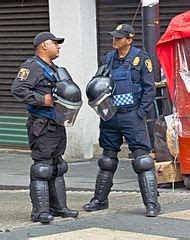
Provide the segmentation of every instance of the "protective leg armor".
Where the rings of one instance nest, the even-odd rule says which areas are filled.
[[[107,209],[108,207],[108,196],[110,192],[113,185],[113,177],[118,165],[117,153],[113,151],[104,150],[103,155],[101,155],[98,161],[98,164],[100,169],[97,175],[95,189],[94,197],[91,199],[90,203],[83,205],[83,209],[87,211],[94,211],[98,210]]]
[[[134,170],[138,175],[138,180],[141,193],[143,201],[146,207],[146,216],[149,217],[155,217],[159,214],[160,210],[160,205],[158,202],[158,198],[157,183],[155,173],[154,161],[150,156],[146,154],[146,155],[137,156],[132,162],[132,165]]]
[[[41,163],[37,163],[32,165],[30,171],[30,176],[31,180],[30,185],[30,195],[33,207],[32,213],[31,216],[32,221],[36,222],[38,221],[42,223],[47,223],[53,220],[53,216],[49,214],[49,196],[48,181],[52,176],[52,166]]]
[[[59,164],[53,165],[53,176],[51,180],[49,182],[50,210],[51,215],[56,216],[60,216],[64,218],[67,217],[74,217],[74,218],[78,216],[78,211],[69,209],[67,206],[66,194],[66,190],[65,181],[63,175],[67,172],[68,168],[68,165],[66,161],[63,161],[63,162]]]

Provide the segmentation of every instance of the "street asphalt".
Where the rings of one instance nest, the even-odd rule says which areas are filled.
[[[57,218],[49,225],[43,225],[39,223],[31,223],[30,218],[31,206],[28,189],[29,181],[29,169],[32,162],[29,154],[11,153],[0,153],[0,217],[0,239],[7,240],[12,239],[17,240],[23,240],[27,239],[36,240],[57,240],[62,239],[71,240],[88,239],[99,240],[146,239],[190,239],[189,227],[190,223],[190,192],[181,184],[159,186],[160,195],[159,200],[162,206],[162,211],[160,216],[156,218],[149,218],[145,217],[145,211],[139,191],[136,176],[132,168],[130,159],[121,160],[114,178],[114,185],[109,198],[110,202],[110,206],[108,210],[101,211],[90,213],[85,212],[81,206],[88,201],[93,195],[96,174],[98,169],[96,159],[68,161],[69,165],[69,170],[65,177],[67,186],[68,206],[77,209],[80,213],[78,218],[74,220],[70,218],[67,219]]]

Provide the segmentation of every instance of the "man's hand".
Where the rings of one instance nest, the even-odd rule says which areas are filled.
[[[46,94],[44,97],[44,106],[51,107],[53,107],[53,98],[51,94]]]
[[[101,65],[98,69],[94,77],[102,76],[109,77],[109,73],[110,71],[107,66],[107,64],[103,65]]]

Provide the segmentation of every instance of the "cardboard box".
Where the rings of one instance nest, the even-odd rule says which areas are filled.
[[[178,162],[170,161],[167,161],[163,162],[155,162],[156,173],[157,179],[158,184],[162,183],[166,183],[177,182],[183,181],[183,177],[180,173],[179,163]]]

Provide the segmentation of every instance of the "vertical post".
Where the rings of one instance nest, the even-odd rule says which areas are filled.
[[[65,37],[64,43],[61,47],[61,55],[55,62],[58,66],[62,66],[66,67],[75,82],[78,84],[82,91],[83,105],[79,112],[79,114],[73,127],[67,129],[67,149],[64,157],[68,159],[88,159],[93,157],[93,144],[97,143],[99,119],[97,115],[88,105],[85,90],[87,84],[97,70],[97,58],[96,13],[96,9],[95,0],[49,0],[50,26],[50,31],[56,35]]]
[[[152,61],[153,65],[155,81],[159,82],[161,77],[160,68],[160,64],[156,54],[156,45],[160,37],[160,33],[159,8],[159,0],[142,0],[142,17],[143,43],[143,47],[144,49],[148,54]],[[154,124],[156,117],[154,106],[150,111],[147,117],[147,122],[150,140],[151,142],[152,148],[154,148]],[[158,89],[156,95],[159,96],[161,95]]]
[[[153,63],[154,68],[155,80],[156,82],[160,81],[160,65],[159,61],[157,57],[156,50],[155,48],[157,43],[160,38],[160,29],[159,10],[159,0],[142,0],[142,18],[143,26],[142,24],[143,36],[143,47],[149,55]]]

